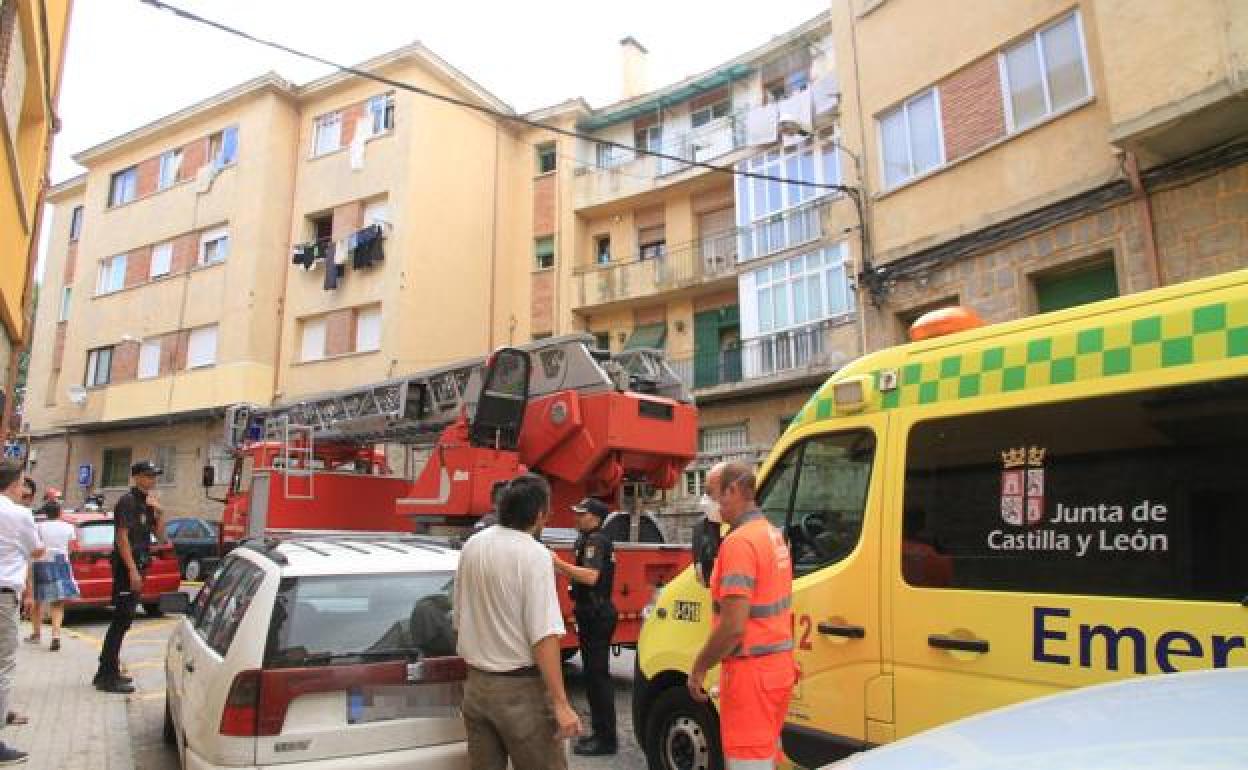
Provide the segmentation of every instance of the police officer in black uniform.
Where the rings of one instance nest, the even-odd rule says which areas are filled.
[[[575,545],[575,566],[555,556],[554,563],[557,571],[569,579],[591,716],[592,734],[578,740],[573,748],[575,754],[585,756],[611,755],[617,752],[616,720],[613,685],[609,669],[609,650],[618,615],[611,598],[615,565],[612,542],[602,531],[602,524],[610,509],[602,500],[591,497],[583,500],[571,509],[577,513],[576,525],[580,533]]]
[[[131,466],[132,484],[130,490],[119,498],[114,510],[114,548],[111,559],[114,611],[99,655],[99,667],[93,681],[94,686],[101,691],[122,694],[135,692],[131,678],[121,674],[119,656],[123,640],[132,623],[141,594],[143,575],[150,561],[150,546],[153,533],[165,542],[164,527],[159,504],[152,490],[163,470],[145,459]]]

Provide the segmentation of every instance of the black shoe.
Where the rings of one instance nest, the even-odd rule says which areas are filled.
[[[617,746],[616,742],[603,739],[596,736],[591,736],[585,739],[578,740],[576,744],[573,748],[573,753],[580,756],[600,756],[613,755],[617,753]]]
[[[131,683],[125,681],[120,678],[113,678],[99,681],[94,684],[95,688],[102,692],[117,694],[130,694],[136,691]]]
[[[60,638],[53,638],[50,643],[49,647],[49,651],[59,651],[61,648]]]
[[[130,685],[133,681],[133,677],[119,673],[115,674],[97,673],[93,679],[92,684],[95,685],[112,681],[115,681]]]
[[[0,766],[5,766],[25,763],[28,759],[28,754],[24,752],[0,744]]]

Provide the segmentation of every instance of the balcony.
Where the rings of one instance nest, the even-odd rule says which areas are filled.
[[[738,247],[739,260],[743,262],[764,257],[816,241],[834,235],[830,220],[831,205],[834,200],[823,197],[757,220],[753,224],[741,229]]]
[[[738,236],[736,229],[708,236],[651,258],[633,258],[626,262],[579,268],[575,276],[578,292],[574,305],[578,309],[653,297],[665,293],[730,279],[736,275]]]
[[[766,389],[772,386],[791,386],[808,378],[819,382],[849,360],[848,351],[856,351],[854,314],[837,317],[778,333],[742,341],[732,347],[695,353],[693,357],[668,361],[671,368],[690,388],[698,399],[705,401],[737,394],[745,390]]]
[[[574,206],[578,209],[588,208],[631,196],[643,194],[708,171],[680,161],[639,154],[630,150],[598,145],[595,166],[578,169],[574,190]],[[711,162],[745,145],[745,112],[741,111],[710,122],[703,126],[673,136],[652,149],[658,152],[693,162]]]

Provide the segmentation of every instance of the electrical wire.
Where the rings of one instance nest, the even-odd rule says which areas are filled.
[[[831,190],[845,194],[858,201],[860,190],[843,185],[794,180],[685,158],[645,148],[634,147],[498,110],[353,67],[343,65],[317,55],[300,50],[276,41],[264,39],[234,27],[158,0],[138,0],[159,10],[168,11],[185,20],[214,28],[227,34],[332,68],[341,72],[491,116],[498,119],[634,153],[681,163],[688,167],[695,167],[729,175],[806,187]]]

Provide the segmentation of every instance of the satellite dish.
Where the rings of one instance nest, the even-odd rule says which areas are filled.
[[[68,387],[67,392],[68,397],[73,404],[79,406],[83,405],[87,398],[87,391],[84,386],[75,384]]]

